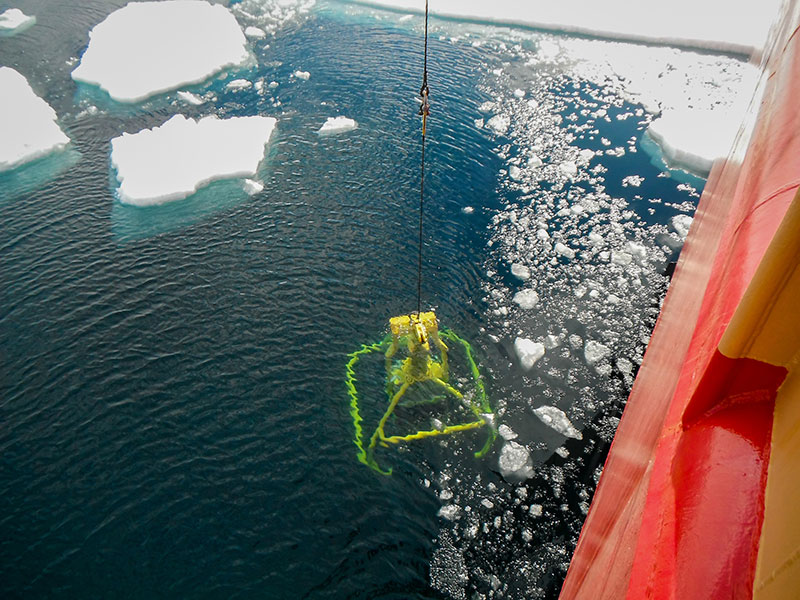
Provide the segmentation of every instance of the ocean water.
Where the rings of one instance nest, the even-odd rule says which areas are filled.
[[[68,77],[87,42],[89,29],[125,2],[27,2],[20,7],[39,20],[27,33],[0,41],[0,60],[22,72],[56,111],[73,144],[68,157],[50,159],[0,176],[0,592],[3,598],[556,598],[613,432],[680,247],[671,219],[692,213],[704,181],[671,170],[641,148],[650,115],[628,97],[618,80],[579,75],[578,61],[544,52],[562,37],[436,20],[432,27],[429,64],[433,104],[427,152],[423,303],[435,308],[441,322],[472,342],[498,416],[530,451],[535,474],[526,484],[506,483],[497,469],[502,438],[485,459],[471,455],[483,444],[482,432],[380,453],[395,474],[384,478],[357,462],[345,380],[346,354],[383,337],[390,317],[415,309],[420,122],[416,114],[422,55],[420,18],[329,2],[276,22],[273,35],[252,45],[257,64],[188,89],[211,99],[201,107],[186,106],[171,93],[127,107]],[[236,182],[220,182],[183,201],[141,209],[114,200],[114,174],[109,165],[109,140],[121,133],[158,125],[178,111],[188,116],[265,114],[279,119],[260,177],[265,190],[249,197]],[[555,405],[583,432],[583,440],[567,439],[537,418],[533,408]],[[547,353],[529,372],[521,367],[512,347],[516,337],[546,339]],[[327,117],[341,114],[358,120],[357,130],[323,138],[315,133]],[[224,89],[236,77],[279,82],[265,93]],[[541,303],[529,311],[514,305],[513,294],[535,288]],[[242,25],[264,23],[256,2],[240,3]],[[604,345],[609,356],[587,361],[584,348],[590,339]],[[524,282],[510,273],[510,264],[524,264],[532,277]],[[379,412],[383,398],[374,394],[363,401]],[[576,253],[570,258],[554,249],[556,240]],[[312,74],[307,82],[290,76],[298,68]],[[580,148],[613,153],[579,157]]]

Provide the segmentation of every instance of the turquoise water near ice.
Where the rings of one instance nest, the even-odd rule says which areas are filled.
[[[115,202],[108,158],[111,137],[159,124],[177,111],[197,117],[210,109],[183,106],[169,95],[126,107],[70,80],[70,58],[81,56],[89,28],[124,2],[53,3],[28,1],[21,8],[39,19],[35,28],[0,42],[1,63],[17,68],[55,109],[73,143],[71,165],[39,163],[0,177],[0,592],[4,598],[460,598],[440,583],[443,521],[437,514],[442,503],[428,482],[452,463],[504,491],[506,485],[496,473],[496,452],[481,461],[455,447],[426,443],[388,457],[395,475],[381,478],[357,462],[344,380],[346,354],[382,337],[389,317],[415,308],[419,125],[414,98],[420,84],[421,50],[418,26],[326,4],[253,47],[258,66],[230,75],[279,81],[274,96],[224,90],[224,77],[193,89],[216,92],[213,110],[221,116],[264,114],[278,117],[278,128],[260,172],[265,190],[249,197],[235,183],[221,182],[184,201],[142,210]],[[504,59],[495,49],[432,37],[430,62],[433,108],[428,156],[423,301],[436,308],[441,321],[473,342],[494,398],[530,394],[501,345],[486,336],[492,320],[483,295],[493,216],[517,197],[498,183],[498,138],[473,124],[488,96],[480,82],[488,67]],[[528,587],[554,598],[581,515],[575,510],[568,527],[534,528],[536,551],[512,544],[494,558],[479,546],[465,551],[470,591],[488,594],[492,585],[474,569],[489,573],[503,560],[534,553],[546,563],[531,582],[508,581],[507,597],[526,597]],[[619,174],[646,173],[647,187],[610,191],[627,198],[642,194],[668,196],[674,188],[642,152],[619,164]],[[315,132],[325,119],[339,113],[357,119],[358,130],[321,139]],[[535,465],[548,465],[559,436],[535,420],[529,425],[542,442]],[[603,455],[603,442],[572,448],[590,457],[573,472],[585,484]],[[603,132],[620,143],[642,133],[633,121],[619,121]],[[625,390],[603,391],[608,413],[618,414]],[[641,218],[665,222],[674,212],[660,206],[651,215],[642,200]],[[482,436],[464,436],[465,448],[480,447]],[[309,81],[291,80],[296,68],[311,72]],[[538,478],[529,490],[548,487]]]

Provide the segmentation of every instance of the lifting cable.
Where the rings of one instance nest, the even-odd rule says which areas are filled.
[[[422,117],[421,167],[419,213],[418,267],[417,296],[417,315],[421,314],[422,259],[423,245],[423,215],[424,193],[425,157],[425,147],[427,118],[429,114],[429,91],[427,79],[428,14],[428,0],[425,1],[424,50],[423,79],[422,85],[420,90],[421,102],[419,113]]]

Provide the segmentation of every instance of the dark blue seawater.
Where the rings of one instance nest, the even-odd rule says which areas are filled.
[[[553,526],[536,529],[533,546],[506,539],[505,554],[490,555],[489,546],[459,546],[467,582],[451,592],[440,581],[450,547],[448,524],[440,516],[435,475],[452,466],[498,488],[498,507],[508,486],[496,472],[497,450],[481,461],[470,456],[483,442],[482,434],[470,434],[445,446],[430,442],[383,455],[395,475],[383,478],[357,462],[343,372],[347,353],[383,337],[389,317],[415,309],[420,124],[416,115],[422,56],[419,19],[409,23],[326,3],[253,46],[258,65],[191,89],[217,94],[210,106],[188,107],[168,94],[131,107],[118,105],[96,90],[74,84],[68,75],[87,44],[89,29],[124,1],[50,2],[28,0],[20,7],[39,18],[33,29],[0,42],[0,64],[17,68],[56,111],[73,143],[68,163],[53,158],[0,176],[0,596],[7,598],[448,598],[468,590],[490,598],[492,569],[527,552],[552,561],[525,582],[503,579],[508,598],[524,597],[530,585],[553,598],[583,515],[574,506],[567,535]],[[435,308],[442,322],[473,342],[492,398],[511,403],[532,393],[509,356],[508,340],[495,343],[486,334],[493,322],[484,294],[493,216],[523,196],[499,183],[502,138],[474,125],[479,105],[492,98],[484,84],[487,67],[505,60],[494,48],[431,37],[429,65],[433,104],[427,160],[423,302]],[[231,182],[220,182],[185,200],[143,210],[114,200],[109,139],[161,123],[178,111],[188,116],[265,114],[279,119],[261,175],[265,190],[251,197]],[[536,467],[548,468],[562,439],[527,412],[527,431],[543,441],[534,454]],[[588,486],[605,449],[603,441],[571,447],[590,456],[571,472]],[[225,91],[225,82],[237,76],[280,82],[271,94]],[[327,117],[339,114],[357,119],[357,130],[321,139],[315,132]],[[659,169],[641,152],[619,166],[619,174],[644,173],[654,187]],[[643,135],[640,120],[613,121],[602,134],[624,140]],[[622,383],[603,391],[601,405],[617,417],[626,393]],[[666,223],[674,211],[648,213],[643,203],[640,219]],[[549,494],[548,477],[532,480],[529,494]],[[550,92],[572,103],[568,82],[559,82]],[[666,196],[676,186],[664,180],[647,194]],[[644,190],[617,186],[608,193],[631,198]],[[528,513],[508,501],[520,531]],[[312,73],[308,82],[290,77],[297,68]],[[653,322],[644,308],[630,319]]]

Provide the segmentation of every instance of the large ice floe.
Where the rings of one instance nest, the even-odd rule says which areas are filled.
[[[121,202],[141,206],[158,204],[187,197],[205,185],[220,179],[254,177],[276,124],[276,118],[256,116],[220,119],[212,115],[196,121],[178,114],[159,127],[143,130],[134,134],[127,133],[111,140],[111,161],[119,180],[118,197]],[[254,187],[250,182],[247,189]]]
[[[8,170],[56,151],[64,149],[70,141],[58,125],[56,112],[41,98],[36,95],[23,75],[9,67],[0,67],[0,144],[0,171]]]
[[[133,2],[109,15],[106,19],[91,30],[89,44],[72,76],[76,81],[97,85],[104,90],[115,100],[122,102],[137,102],[154,95],[204,81],[224,69],[245,64],[250,60],[246,38],[235,17],[225,6],[198,0],[170,0],[163,2]]]
[[[734,11],[729,0],[677,0],[667,3],[656,0],[641,0],[633,4],[628,0],[561,0],[557,2],[542,0],[496,0],[492,2],[481,0],[440,0],[431,4],[430,11],[435,15],[492,23],[509,24],[612,38],[749,54],[762,48],[770,26],[779,6],[778,0],[737,4]],[[425,9],[425,3],[415,0],[359,0],[360,3],[371,4],[394,9],[419,12]]]
[[[0,13],[0,35],[8,36],[18,34],[36,24],[36,17],[25,15],[20,9],[12,8]]]

